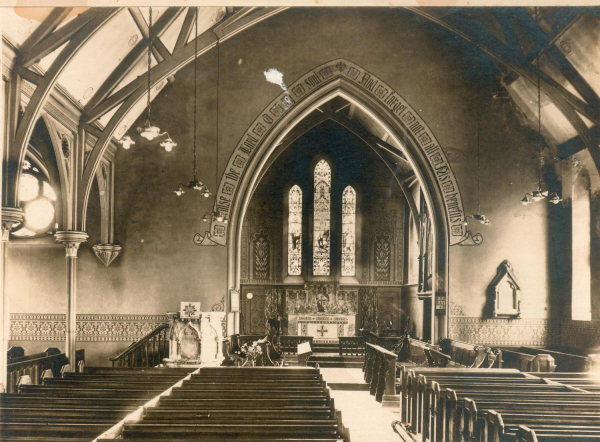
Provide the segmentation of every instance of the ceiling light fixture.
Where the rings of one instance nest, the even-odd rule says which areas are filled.
[[[173,148],[177,146],[177,143],[175,143],[167,132],[161,133],[159,127],[152,125],[151,120],[151,62],[153,37],[152,33],[153,21],[152,7],[149,7],[149,14],[148,39],[147,64],[147,118],[144,126],[137,128],[138,134],[149,141],[153,141],[156,138],[166,135],[166,139],[160,143],[160,146],[164,148],[166,152],[171,152]],[[127,133],[119,142],[126,151],[135,143]]]
[[[187,184],[180,183],[176,190],[172,191],[178,196],[181,196],[185,192],[183,189],[184,187],[202,192],[201,194],[205,197],[210,196],[210,192],[206,186],[197,178],[197,74],[198,32],[198,18],[199,12],[197,7],[196,9],[195,24],[195,35],[194,46],[195,50],[194,55],[194,99],[193,122],[194,129],[193,130],[193,179]]]
[[[481,130],[480,125],[480,117],[481,111],[480,107],[481,103],[480,92],[480,86],[477,92],[477,101],[478,105],[477,114],[477,214],[465,216],[464,225],[467,225],[469,219],[473,219],[485,225],[489,225],[490,223],[489,219],[483,214],[481,214],[480,205],[480,134]]]
[[[544,161],[543,150],[542,125],[541,108],[541,89],[540,78],[541,74],[540,65],[541,53],[537,58],[536,62],[537,72],[537,89],[538,111],[538,134],[539,156],[538,186],[533,192],[527,193],[521,201],[522,205],[528,205],[533,201],[538,202],[548,197],[549,195],[549,190],[543,190],[543,176],[542,178]],[[555,191],[550,195],[549,202],[556,205],[562,201],[562,199]],[[539,27],[538,12],[538,8],[535,6],[535,20]]]

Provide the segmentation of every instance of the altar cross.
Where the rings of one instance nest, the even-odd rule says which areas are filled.
[[[325,328],[324,325],[321,325],[321,327],[318,331],[317,329],[317,333],[320,333],[320,335],[322,338],[327,331],[328,333],[328,329]]]

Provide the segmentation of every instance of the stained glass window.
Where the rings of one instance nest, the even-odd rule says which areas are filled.
[[[356,215],[356,192],[350,185],[342,192],[342,261],[341,276],[355,276],[355,249]]]
[[[301,275],[302,251],[302,191],[298,185],[294,185],[289,192],[289,206],[288,229],[288,274],[295,276]]]
[[[314,172],[314,226],[313,257],[313,275],[330,275],[330,206],[331,198],[330,194],[331,182],[331,168],[325,160],[321,160],[316,166]]]

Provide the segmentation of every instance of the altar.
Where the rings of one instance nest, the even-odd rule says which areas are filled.
[[[350,337],[355,335],[356,329],[356,317],[358,309],[358,291],[354,289],[342,289],[333,284],[314,283],[306,284],[304,289],[286,289],[286,312],[288,316],[288,333],[303,336],[313,336],[313,343],[338,343],[340,337]]]
[[[315,315],[298,315],[294,318],[289,318],[289,322],[295,322],[297,334],[301,336],[314,336],[313,342],[318,343],[337,343],[339,337],[350,336],[355,336],[355,315],[344,315],[336,314],[332,315],[324,314],[319,314]]]

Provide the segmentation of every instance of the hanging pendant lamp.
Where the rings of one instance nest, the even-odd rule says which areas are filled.
[[[195,22],[195,33],[194,46],[195,50],[194,55],[194,99],[193,122],[194,131],[193,132],[193,178],[187,184],[180,183],[176,190],[173,191],[178,197],[185,193],[184,187],[194,190],[201,191],[203,196],[208,197],[210,193],[206,186],[197,178],[197,64],[198,20],[198,16],[199,12],[197,7],[196,9]]]
[[[542,124],[541,107],[541,90],[540,77],[541,73],[540,68],[540,63],[541,53],[537,58],[536,62],[537,72],[537,92],[538,114],[538,134],[539,158],[538,187],[530,193],[526,193],[522,200],[520,202],[524,205],[528,205],[533,201],[538,202],[548,197],[550,192],[547,190],[543,190],[543,166],[544,162],[543,149]],[[557,204],[561,202],[562,198],[557,193],[553,192],[548,200],[551,204]],[[535,20],[539,26],[538,17],[538,9],[536,6],[535,11]]]
[[[160,143],[160,146],[164,148],[167,152],[171,152],[173,148],[177,146],[177,143],[175,143],[167,132],[161,133],[159,127],[152,125],[151,120],[151,64],[153,37],[152,35],[153,25],[153,20],[152,7],[149,8],[148,31],[147,69],[147,109],[146,107],[147,118],[143,127],[138,127],[137,132],[141,136],[149,141],[152,141],[156,138],[166,135],[166,139]],[[126,151],[133,145],[136,144],[128,133],[119,140],[119,142]]]
[[[480,116],[481,112],[479,108],[481,101],[479,88],[477,94],[478,109],[477,116],[477,214],[471,215],[467,215],[464,221],[464,225],[468,225],[468,219],[473,219],[485,225],[489,225],[490,223],[489,219],[485,215],[481,213],[480,206],[480,130],[481,132],[480,123]]]

